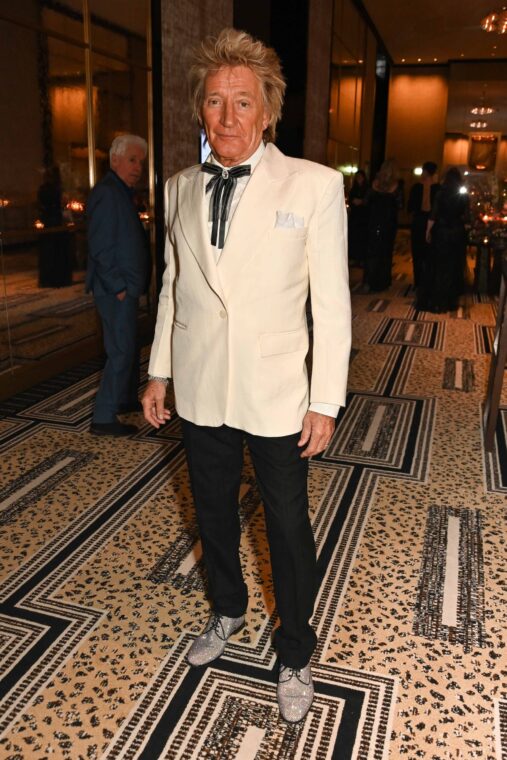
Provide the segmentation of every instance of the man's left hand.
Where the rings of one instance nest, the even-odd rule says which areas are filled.
[[[308,411],[304,418],[302,431],[298,446],[305,447],[301,454],[301,458],[307,458],[320,453],[325,450],[330,441],[335,429],[335,419],[330,416],[311,411]]]

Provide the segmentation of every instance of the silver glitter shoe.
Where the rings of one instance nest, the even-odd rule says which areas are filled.
[[[300,669],[294,669],[281,665],[280,668],[277,692],[277,696],[280,713],[283,719],[289,723],[297,723],[303,720],[310,709],[313,700],[314,690],[310,665]]]
[[[190,648],[186,658],[188,663],[194,667],[204,665],[218,658],[223,652],[231,635],[239,631],[244,626],[245,620],[245,615],[238,618],[231,618],[215,613],[211,613],[204,632],[195,639]]]

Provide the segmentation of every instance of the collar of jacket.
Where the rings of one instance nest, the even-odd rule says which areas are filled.
[[[296,164],[269,142],[242,195],[241,200],[231,221],[226,241],[217,265],[210,240],[202,188],[205,175],[200,170],[200,164],[183,171],[178,177],[178,214],[184,236],[210,286],[225,305],[227,297],[242,269],[250,260],[273,227],[277,203],[276,192],[281,182],[291,175],[297,173]],[[233,255],[238,249],[241,255]]]

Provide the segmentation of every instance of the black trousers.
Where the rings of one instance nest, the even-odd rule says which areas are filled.
[[[429,250],[429,246],[426,240],[426,235],[427,223],[430,216],[430,212],[420,212],[414,216],[411,228],[411,246],[413,265],[413,270],[414,284],[415,288],[424,288],[426,281],[426,268],[428,264]]]
[[[253,435],[227,426],[215,427],[201,426],[182,420],[183,435],[206,568],[208,573],[209,594],[215,611],[229,617],[239,617],[245,613],[248,601],[247,588],[244,582],[239,555],[240,523],[238,511],[240,482],[243,463],[243,444],[246,439],[254,467],[258,486],[263,499],[276,603],[281,624],[275,633],[275,644],[282,663],[288,667],[301,668],[307,664],[316,645],[316,636],[309,623],[313,610],[317,587],[316,558],[315,544],[308,513],[307,479],[308,461],[301,458],[298,446],[299,434],[272,438]]]

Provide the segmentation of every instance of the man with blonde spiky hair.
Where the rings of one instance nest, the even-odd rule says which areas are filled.
[[[307,480],[309,458],[328,447],[339,407],[344,404],[350,345],[350,309],[346,247],[346,223],[342,176],[334,170],[306,161],[285,157],[274,145],[276,123],[280,119],[285,85],[277,53],[243,32],[226,28],[215,38],[206,38],[196,52],[190,79],[195,116],[205,130],[213,154],[205,164],[189,168],[169,180],[166,187],[167,259],[149,368],[149,382],[142,402],[146,419],[157,428],[171,416],[164,406],[166,378],[173,377],[177,410],[181,420],[213,611],[203,632],[191,645],[186,659],[193,666],[205,665],[223,654],[228,638],[244,625],[248,599],[239,557],[240,529],[238,506],[244,440],[249,448],[264,505],[279,623],[274,639],[281,663],[277,693],[281,714],[289,723],[303,720],[314,698],[310,662],[317,638],[310,624],[317,587],[315,546],[308,511]],[[313,340],[311,390],[305,364],[309,343],[305,307],[310,287],[312,296]]]

